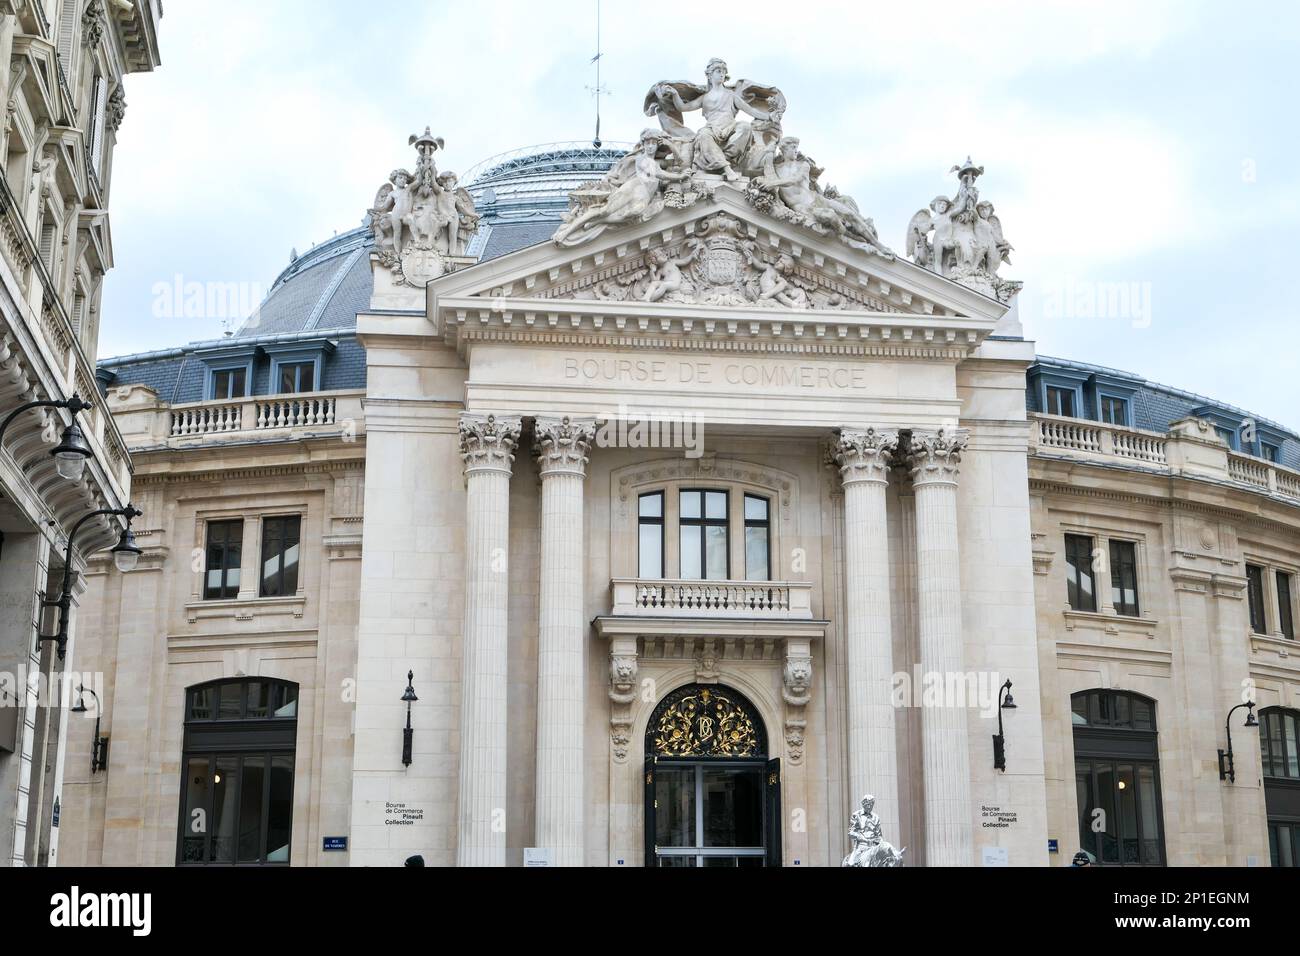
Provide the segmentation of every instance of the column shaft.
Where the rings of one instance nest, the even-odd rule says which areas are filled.
[[[594,423],[573,423],[567,418],[560,422],[538,421],[536,430],[541,482],[541,531],[538,666],[535,839],[537,847],[551,849],[554,866],[579,866],[583,865],[585,633],[584,596],[583,488],[587,455],[594,432]]]
[[[876,797],[876,807],[886,839],[898,840],[899,830],[898,778],[894,707],[891,698],[893,668],[886,494],[888,485],[889,457],[898,445],[896,433],[843,432],[836,450],[844,485],[845,652],[848,677],[847,697],[850,804],[855,805],[867,793]]]
[[[913,434],[911,445],[915,499],[919,644],[922,669],[927,680],[942,680],[945,687],[965,688],[965,681],[949,680],[963,673],[960,577],[957,512],[957,467],[964,439],[941,432],[930,435]],[[966,700],[944,700],[922,707],[922,732],[927,866],[972,866],[972,817]]]
[[[519,420],[479,419],[465,416],[460,425],[467,488],[466,537],[466,588],[462,656],[459,798],[457,863],[462,866],[505,866],[506,839],[507,632],[509,501],[511,466],[519,432]]]

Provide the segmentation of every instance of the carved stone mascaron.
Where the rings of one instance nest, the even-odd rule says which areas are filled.
[[[498,418],[491,414],[485,417],[466,415],[462,416],[459,423],[461,453],[467,475],[476,470],[492,470],[510,473],[519,439],[522,420],[516,417]]]

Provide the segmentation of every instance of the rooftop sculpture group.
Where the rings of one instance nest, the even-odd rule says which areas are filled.
[[[952,199],[942,195],[933,198],[928,209],[919,210],[912,218],[907,229],[906,251],[915,263],[1005,303],[1010,301],[1022,284],[1001,279],[996,274],[1002,262],[1010,263],[1011,244],[1004,239],[1000,221],[991,202],[980,200],[976,180],[984,171],[983,167],[974,165],[969,156],[964,164],[954,165],[950,171],[958,174],[958,191]]]
[[[432,136],[427,126],[424,133],[410,136],[409,142],[418,152],[414,174],[403,168],[395,169],[379,191],[368,215],[378,260],[408,285],[419,287],[447,270],[449,259],[463,256],[466,243],[477,227],[479,219],[469,192],[458,186],[455,172],[438,173],[433,153],[444,146],[443,138]]]
[[[706,67],[706,87],[687,82],[657,82],[645,99],[645,114],[659,119],[661,128],[644,130],[636,148],[599,181],[586,184],[571,194],[572,209],[553,239],[564,246],[584,244],[610,228],[648,220],[666,206],[686,207],[724,186],[741,190],[754,206],[780,219],[794,222],[823,235],[834,235],[850,245],[892,259],[894,254],[880,242],[871,220],[863,216],[854,200],[818,182],[822,169],[800,151],[798,138],[783,136],[781,124],[787,100],[778,88],[743,79],[729,83],[725,61],[714,59]],[[705,122],[699,130],[687,128],[683,114],[699,110]]]

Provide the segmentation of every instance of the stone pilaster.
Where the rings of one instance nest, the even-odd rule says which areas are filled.
[[[895,718],[891,695],[893,672],[886,493],[891,456],[897,450],[897,432],[843,431],[832,449],[844,485],[844,627],[846,656],[850,803],[855,804],[866,794],[874,795],[885,834],[899,833]]]
[[[509,485],[520,428],[520,419],[463,415],[458,425],[466,484],[466,594],[463,634],[457,864],[463,866],[504,866],[506,846],[505,820],[507,724],[507,598]]]
[[[551,849],[554,866],[583,866],[584,666],[586,623],[584,617],[583,487],[588,456],[594,437],[595,421],[575,422],[566,417],[561,420],[537,420],[535,434],[541,484],[540,600],[539,605],[535,840],[538,847]]]
[[[944,679],[963,671],[957,507],[957,479],[960,456],[966,442],[966,432],[941,429],[936,432],[913,432],[908,449],[915,495],[918,621],[921,666],[928,679]],[[972,866],[973,845],[966,701],[945,700],[923,708],[922,725],[926,859],[928,866]]]

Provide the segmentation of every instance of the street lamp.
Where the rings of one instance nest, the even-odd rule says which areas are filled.
[[[100,735],[101,707],[99,699],[94,689],[85,689],[83,684],[79,684],[78,691],[80,696],[77,704],[70,709],[70,713],[86,713],[87,709],[84,702],[84,694],[89,691],[96,700],[96,715],[91,764],[91,774],[107,769],[109,739]]]
[[[82,411],[91,408],[91,404],[81,399],[75,392],[69,399],[26,402],[9,414],[0,424],[0,444],[2,444],[5,430],[22,412],[35,408],[66,408],[70,413],[72,421],[64,428],[59,444],[50,452],[56,463],[56,470],[61,477],[71,480],[79,480],[83,473],[86,460],[93,456],[75,417]]]
[[[400,699],[403,702],[407,703],[407,720],[404,735],[402,761],[405,767],[412,763],[413,730],[411,722],[411,704],[419,700],[413,689],[413,671],[408,671],[408,685]]]
[[[999,701],[998,716],[999,726],[998,733],[993,736],[994,765],[995,769],[1005,772],[1006,766],[1005,742],[1002,710],[1007,709],[1017,709],[1011,693],[1012,682],[1009,678],[999,690]]]
[[[1247,729],[1260,726],[1253,712],[1256,705],[1252,700],[1237,705],[1230,709],[1225,720],[1225,728],[1228,746],[1226,751],[1222,749],[1218,749],[1219,770],[1220,780],[1228,779],[1230,783],[1235,783],[1235,770],[1230,727],[1231,714],[1242,707],[1249,709],[1244,725]]]
[[[68,535],[65,557],[63,581],[60,596],[56,601],[42,601],[43,607],[58,607],[60,611],[58,630],[54,635],[38,635],[39,641],[56,640],[59,660],[65,659],[71,599],[72,554],[75,536],[84,523],[97,516],[119,516],[125,518],[126,524],[116,545],[111,549],[115,563],[119,570],[126,572],[134,569],[142,552],[135,544],[131,524],[133,519],[140,516],[142,512],[129,504],[119,509],[100,509],[86,514],[73,525]]]

